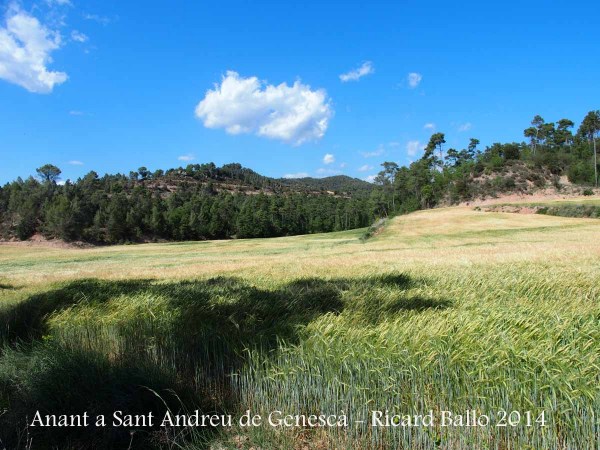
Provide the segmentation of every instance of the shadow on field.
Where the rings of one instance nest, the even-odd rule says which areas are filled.
[[[444,309],[451,306],[451,302],[448,300],[440,300],[417,296],[418,297],[406,298],[400,298],[397,300],[386,305],[382,308],[382,312],[389,315],[397,314],[403,311],[409,311],[409,310],[421,312],[430,309]]]
[[[5,283],[0,283],[0,289],[3,290],[11,290],[16,288],[12,285]]]
[[[166,406],[175,412],[200,410],[203,414],[237,410],[239,400],[231,382],[231,374],[238,372],[251,350],[269,353],[282,343],[298,343],[304,326],[325,314],[344,314],[364,325],[375,324],[404,311],[450,307],[449,301],[408,296],[407,291],[419,282],[400,273],[357,279],[334,279],[304,278],[270,289],[263,289],[237,278],[223,277],[195,281],[161,282],[152,280],[108,281],[93,279],[73,281],[53,290],[34,295],[15,305],[0,310],[0,338],[4,345],[0,363],[0,407],[9,407],[0,424],[0,441],[10,448],[26,448],[26,435],[33,440],[33,448],[160,448],[183,440],[209,443],[213,430],[205,427],[187,431],[160,428],[160,420],[151,427],[111,427],[112,412],[119,410],[133,414],[152,414],[162,420]],[[92,416],[106,415],[109,427],[101,428],[26,428],[27,417],[31,420],[36,410],[46,414],[79,414],[86,411]]]

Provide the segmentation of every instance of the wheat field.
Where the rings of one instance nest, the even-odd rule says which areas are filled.
[[[600,448],[600,220],[537,215],[482,212],[466,206],[416,212],[390,220],[381,232],[361,243],[362,230],[285,238],[152,244],[76,249],[5,244],[0,246],[0,292],[3,351],[0,360],[0,407],[7,410],[0,438],[24,449],[29,439],[48,448],[100,448],[104,446],[186,448]],[[346,413],[352,425],[345,427],[323,427],[184,430],[155,429],[143,432],[63,430],[48,436],[27,428],[21,419],[35,409],[109,411],[116,403],[133,411],[164,407],[239,413],[249,409],[265,416],[275,410],[307,414]],[[407,414],[475,411],[492,416],[503,410],[545,416],[545,423],[499,427],[374,427],[366,420],[374,409]],[[97,385],[111,385],[99,395]]]

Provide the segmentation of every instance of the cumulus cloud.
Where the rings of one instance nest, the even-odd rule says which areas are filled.
[[[254,133],[259,136],[279,140],[296,145],[313,140],[318,140],[324,136],[333,113],[326,92],[322,90],[312,90],[309,86],[297,81],[290,87],[285,82],[276,86],[262,83],[255,77],[244,78],[234,71],[228,71],[219,84],[207,92],[203,100],[197,106],[195,112],[206,128],[223,128],[230,134]]]
[[[408,74],[407,78],[409,87],[413,89],[417,87],[420,83],[422,79],[422,75],[420,73],[412,72]]]
[[[364,165],[358,168],[359,173],[360,172],[364,172],[369,171],[373,169],[373,166],[371,166],[367,164]]]
[[[33,93],[50,93],[56,85],[64,83],[68,78],[66,72],[52,71],[46,67],[52,62],[51,53],[61,47],[61,38],[59,33],[48,29],[40,23],[38,19],[21,10],[14,3],[9,9],[6,15],[4,24],[0,28],[0,78],[24,88]]]
[[[323,163],[326,164],[330,164],[335,162],[335,158],[333,154],[328,154],[325,154],[323,158]]]
[[[72,160],[67,162],[69,163],[67,164],[79,166],[84,165],[84,163],[78,160]]]
[[[76,30],[73,30],[71,33],[71,38],[72,40],[77,42],[84,43],[88,41],[88,36]]]
[[[340,80],[343,82],[356,81],[365,76],[374,73],[374,68],[372,62],[368,61],[363,63],[360,67],[343,74],[339,75]]]
[[[458,127],[458,131],[461,132],[469,131],[472,127],[472,125],[470,122],[466,122]]]
[[[286,174],[282,177],[288,179],[305,178],[309,176],[308,173],[304,172],[297,172],[299,173],[294,173]]]
[[[423,128],[429,130],[434,130],[435,128],[436,127],[434,123],[426,123]]]
[[[376,175],[370,175],[366,177],[365,176],[364,181],[366,181],[372,183],[373,183],[376,177]]]
[[[195,159],[195,156],[191,154],[185,154],[187,155],[182,155],[177,158],[179,161],[183,161],[187,162],[191,161]]]
[[[407,154],[410,156],[415,156],[419,150],[423,150],[424,149],[424,145],[419,142],[421,141],[416,140],[412,140],[407,143],[406,148]]]

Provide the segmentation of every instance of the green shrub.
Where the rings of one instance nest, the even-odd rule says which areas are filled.
[[[503,182],[503,187],[508,190],[515,188],[516,186],[515,180],[511,177],[504,177]]]
[[[381,218],[369,227],[367,231],[360,237],[360,241],[363,242],[367,241],[369,239],[382,230],[385,226],[387,222],[387,218]]]

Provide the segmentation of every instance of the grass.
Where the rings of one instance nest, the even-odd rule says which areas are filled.
[[[600,222],[554,216],[475,212],[469,208],[447,208],[396,217],[364,244],[360,239],[366,230],[286,238],[75,249],[59,249],[5,245],[0,247],[0,336],[4,346],[0,358],[0,408],[8,408],[0,425],[0,440],[9,448],[64,448],[373,448],[597,448],[600,444],[600,239]],[[351,421],[366,419],[373,408],[408,414],[447,409],[459,413],[468,409],[492,415],[499,409],[546,412],[547,427],[467,428],[371,428],[367,422],[341,428],[186,430],[180,434],[164,429],[94,429],[32,430],[23,421],[36,410],[101,413],[118,409],[159,414],[166,408],[238,414],[248,409],[264,414],[277,409],[291,413],[348,413]]]

